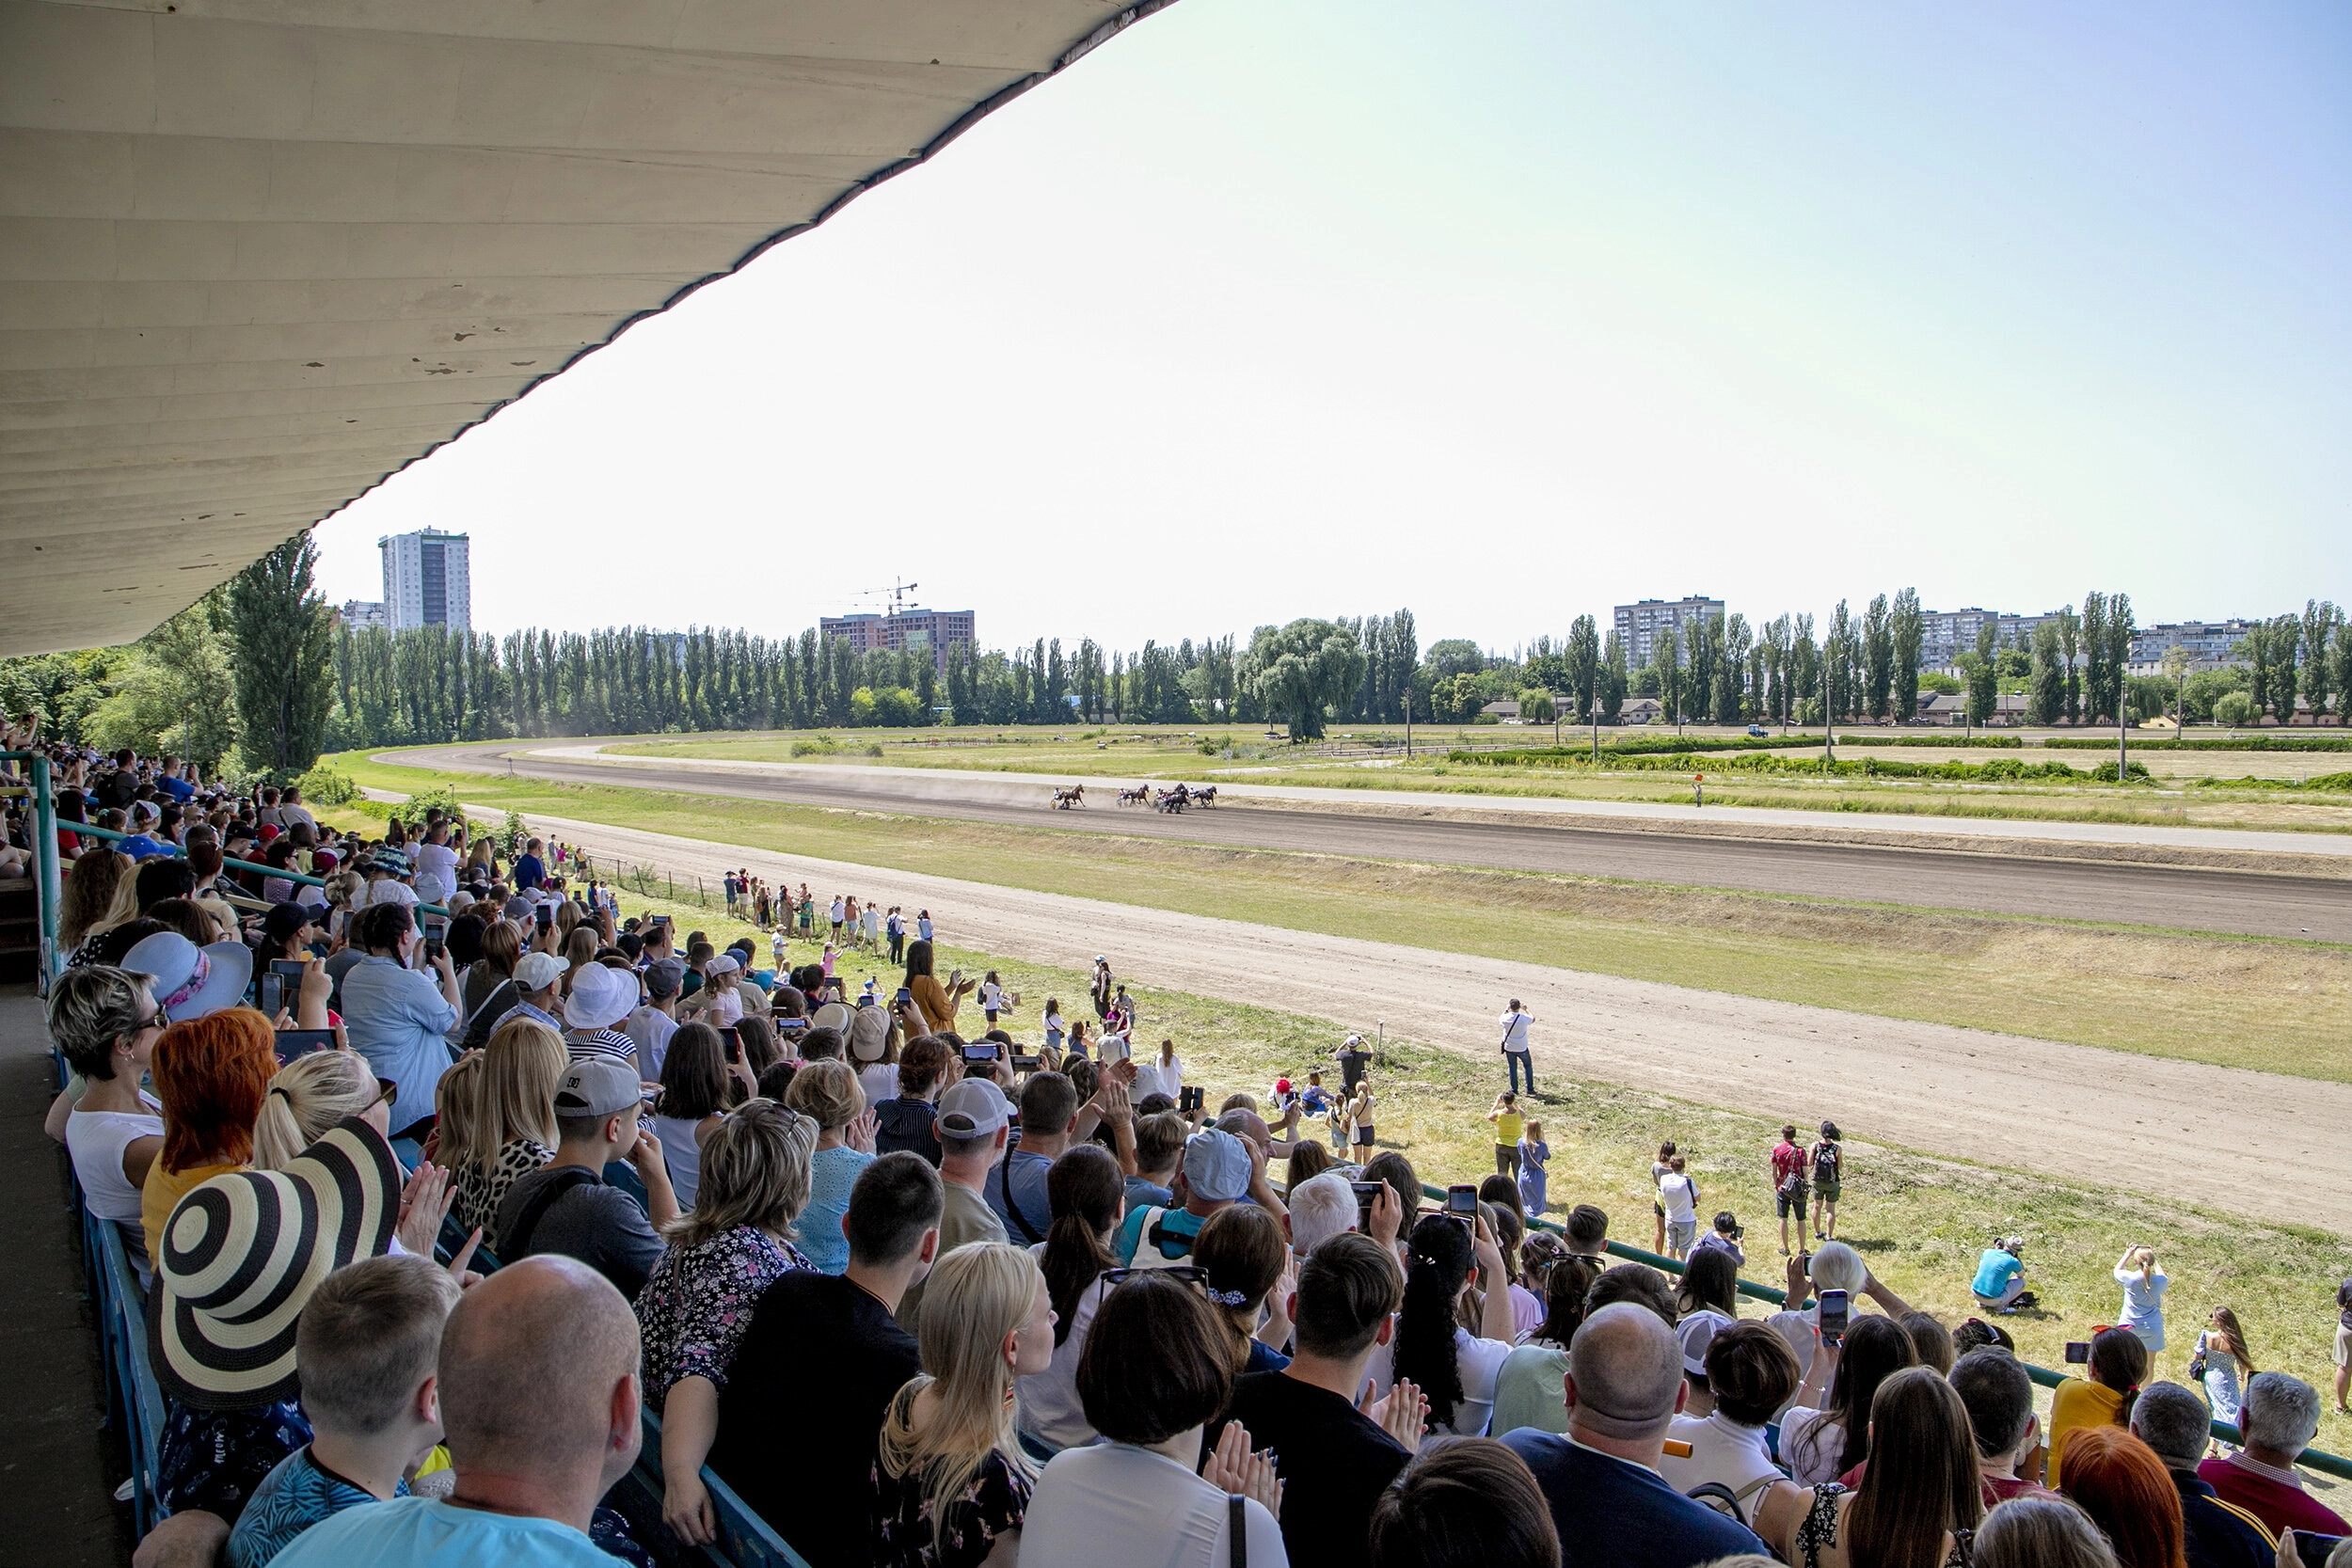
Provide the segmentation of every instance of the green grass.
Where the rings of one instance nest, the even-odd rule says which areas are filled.
[[[1889,1017],[1979,1027],[2092,1046],[2352,1083],[2352,947],[1835,902],[1773,895],[1216,847],[489,776],[444,775],[345,758],[335,762],[372,787],[410,791],[453,783],[468,801],[861,863],[929,871],[1043,892],[1112,887],[1121,903],[1562,967]]]

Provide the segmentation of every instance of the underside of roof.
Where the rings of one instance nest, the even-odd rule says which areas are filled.
[[[0,0],[0,655],[107,644],[136,638],[259,557],[612,337],[937,150],[972,122],[1170,0]]]

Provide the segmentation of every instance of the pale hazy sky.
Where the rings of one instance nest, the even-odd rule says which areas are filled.
[[[1927,606],[2038,610],[2121,586],[2146,622],[2275,611],[2352,589],[2352,8],[2339,4],[1658,7],[1341,0],[1184,0],[970,132],[938,159],[624,338],[320,527],[330,597],[379,597],[378,535],[430,525],[471,532],[476,626],[714,623],[789,634],[899,575],[933,608],[977,610],[984,644],[1090,635],[1121,648],[1291,618],[1413,609],[1422,633],[1505,648],[1629,598],[1708,592],[1755,618],[1916,584]]]

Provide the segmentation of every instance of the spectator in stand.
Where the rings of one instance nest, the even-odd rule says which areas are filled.
[[[455,1484],[449,1499],[415,1497],[348,1509],[306,1532],[276,1560],[285,1568],[611,1568],[612,1560],[591,1538],[599,1498],[634,1463],[640,1445],[639,1341],[628,1306],[594,1272],[569,1259],[549,1258],[511,1264],[466,1293],[447,1321],[438,1357],[438,1390]]]
[[[1676,1309],[1678,1339],[1684,1344],[1687,1370],[1692,1379],[1692,1413],[1703,1417],[1711,1410],[1704,1376],[1705,1352],[1714,1334],[1739,1321],[1738,1269],[1727,1253],[1711,1248],[1694,1252],[1677,1284]]]
[[[68,971],[53,982],[46,1015],[50,1037],[86,1085],[65,1123],[62,1134],[90,1214],[116,1225],[144,1285],[150,1274],[141,1212],[141,1188],[166,1140],[160,1103],[140,1089],[167,1021],[149,990],[150,976],[94,964]]]
[[[2071,1446],[2063,1494],[2084,1510],[2106,1536],[2122,1568],[2185,1568],[2185,1535],[2182,1503],[2161,1460],[2138,1438],[2121,1427],[2101,1427],[2079,1433]]]
[[[2144,1344],[2127,1328],[2108,1328],[2091,1339],[2086,1377],[2066,1379],[2053,1393],[2049,1425],[2048,1483],[2053,1490],[2060,1489],[2062,1462],[2069,1439],[2075,1431],[2101,1426],[2127,1427],[2133,1401],[2149,1371],[2150,1359]]]
[[[409,908],[396,903],[373,903],[353,921],[352,943],[367,955],[342,977],[342,1009],[349,1044],[368,1059],[377,1077],[396,1085],[391,1121],[398,1136],[428,1130],[434,1112],[434,1085],[453,1061],[446,1037],[459,1022],[460,991],[445,948],[431,958],[431,975],[410,967],[420,939]]]
[[[679,1027],[676,1014],[686,966],[676,958],[660,958],[647,965],[643,971],[646,999],[629,1014],[622,1028],[636,1046],[640,1071],[660,1078],[670,1043]]]
[[[562,982],[570,966],[568,960],[552,953],[535,950],[524,953],[516,965],[514,982],[519,995],[516,1005],[495,1020],[494,1027],[516,1018],[527,1018],[545,1024],[561,1034],[565,1026],[560,1015]]]
[[[1980,1307],[2004,1316],[2038,1305],[2033,1292],[2025,1289],[2026,1271],[2022,1260],[2023,1238],[2014,1236],[2002,1239],[1983,1252],[1971,1289]]]
[[[1233,1374],[1280,1370],[1290,1360],[1281,1349],[1290,1343],[1291,1258],[1281,1224],[1268,1210],[1239,1203],[1211,1216],[1196,1238],[1192,1261],[1206,1273],[1201,1284],[1231,1340],[1230,1361]]]
[[[1090,1324],[1107,1287],[1103,1276],[1115,1266],[1110,1245],[1121,1214],[1123,1180],[1115,1159],[1098,1146],[1081,1143],[1055,1161],[1046,1181],[1053,1221],[1039,1257],[1056,1320],[1054,1351],[1045,1370],[1023,1376],[1018,1386],[1021,1433],[1030,1451],[1044,1458],[1063,1449],[1091,1443],[1098,1434],[1087,1424],[1077,1394],[1076,1372]]]
[[[380,1106],[388,1097],[362,1058],[349,1050],[326,1050],[310,1053],[278,1069],[265,1092],[256,1122],[251,1167],[260,1170],[284,1169],[308,1148],[343,1118],[363,1117]]]
[[[1952,1334],[1955,1354],[1958,1357],[1979,1348],[1994,1347],[2015,1353],[2014,1339],[2006,1330],[1973,1317],[1964,1321]]]
[[[2041,1493],[2000,1505],[1987,1513],[1976,1538],[1972,1559],[1975,1568],[2119,1568],[2117,1560],[2104,1534],[2077,1506],[2056,1494]]]
[[[1789,1122],[1781,1129],[1781,1141],[1771,1150],[1770,1170],[1775,1195],[1776,1211],[1780,1221],[1783,1257],[1791,1256],[1790,1221],[1794,1218],[1798,1238],[1801,1243],[1807,1224],[1808,1192],[1808,1170],[1804,1151],[1796,1142],[1796,1126]]]
[[[1365,1562],[1372,1568],[1557,1568],[1563,1553],[1548,1503],[1524,1462],[1505,1445],[1489,1439],[1457,1438],[1434,1441],[1380,1497],[1371,1521]]]
[[[1033,1072],[1021,1090],[1021,1138],[993,1172],[987,1196],[990,1205],[1009,1235],[1026,1246],[1041,1243],[1052,1221],[1046,1191],[1046,1175],[1055,1159],[1069,1147],[1078,1121],[1078,1098],[1071,1080],[1058,1072]]]
[[[1608,1217],[1605,1212],[1592,1204],[1579,1204],[1569,1212],[1563,1228],[1570,1256],[1595,1259],[1602,1269],[1607,1267],[1606,1239]]]
[[[881,1156],[858,1177],[843,1226],[850,1259],[843,1276],[798,1270],[781,1275],[759,1297],[721,1390],[719,1429],[711,1465],[762,1518],[786,1522],[793,1547],[815,1568],[862,1568],[870,1561],[869,1512],[878,1436],[892,1397],[922,1370],[918,1345],[894,1320],[908,1288],[927,1275],[937,1254],[943,1189],[939,1176],[919,1157],[902,1152]],[[787,1425],[775,1418],[783,1408],[805,1411],[808,1420]]]
[[[1912,1310],[1910,1305],[1872,1275],[1860,1255],[1845,1243],[1830,1242],[1817,1253],[1795,1255],[1785,1267],[1786,1298],[1783,1309],[1765,1320],[1788,1340],[1802,1368],[1809,1373],[1819,1338],[1819,1305],[1810,1301],[1816,1291],[1840,1290],[1848,1292],[1850,1312],[1858,1320],[1866,1300],[1876,1304],[1887,1316],[1899,1318]]]
[[[1915,1310],[1901,1315],[1899,1322],[1913,1340],[1918,1364],[1932,1369],[1940,1375],[1948,1375],[1956,1358],[1957,1351],[1951,1332],[1931,1314]]]
[[[446,1128],[440,1152],[450,1164],[459,1223],[469,1228],[494,1229],[501,1205],[515,1180],[553,1162],[560,1134],[554,1110],[555,1095],[570,1064],[560,1036],[548,1026],[529,1019],[516,1019],[492,1033],[481,1055],[469,1134],[461,1149],[451,1149]]]
[[[1563,1382],[1568,1367],[1568,1348],[1586,1313],[1589,1291],[1602,1272],[1588,1257],[1573,1254],[1553,1264],[1546,1279],[1546,1315],[1542,1323],[1524,1338],[1506,1359],[1497,1376],[1495,1404],[1489,1430],[1502,1433],[1526,1426],[1556,1433],[1568,1430]]]
[[[951,1047],[937,1036],[922,1035],[908,1041],[900,1053],[897,1070],[898,1095],[875,1107],[877,1153],[914,1151],[936,1167],[943,1156],[936,1131],[937,1101],[946,1085],[946,1078],[953,1059]]]
[[[1545,1497],[1561,1541],[1563,1568],[1623,1564],[1652,1568],[1687,1568],[1737,1553],[1763,1550],[1756,1534],[1724,1514],[1676,1491],[1658,1472],[1669,1426],[1685,1401],[1682,1354],[1674,1334],[1652,1310],[1622,1302],[1596,1310],[1578,1330],[1564,1385],[1570,1427],[1564,1436],[1526,1429],[1503,1435],[1502,1442],[1528,1465]]]
[[[1017,1562],[1023,1519],[1036,1476],[1016,1437],[1016,1380],[1046,1370],[1053,1354],[1055,1320],[1045,1281],[1028,1252],[1004,1243],[961,1248],[939,1260],[930,1309],[923,1316],[920,1338],[923,1372],[896,1392],[882,1424],[873,1474],[873,1560],[883,1568],[978,1568],[983,1562]]]
[[[125,873],[129,863],[118,853],[92,851],[74,860],[62,883],[56,938],[58,946],[80,958],[79,949],[89,937],[109,927],[108,914],[116,901],[118,892],[133,882]],[[137,914],[132,894],[125,894],[122,918],[126,921]]]
[[[162,1144],[142,1182],[140,1214],[148,1257],[157,1259],[167,1220],[183,1195],[215,1176],[246,1168],[252,1155],[252,1131],[278,1064],[271,1022],[251,1008],[233,1007],[167,1026],[151,1051],[151,1073],[165,1125]]]
[[[2161,1463],[2176,1495],[2183,1521],[2183,1544],[2186,1568],[2270,1568],[2277,1557],[2271,1531],[2258,1517],[2236,1505],[2221,1500],[2215,1488],[2198,1475],[2198,1465],[2211,1444],[2209,1412],[2196,1393],[2181,1385],[2158,1382],[2144,1389],[2133,1408],[2131,1431]],[[2070,1469],[2069,1489],[2074,1491],[2078,1478]],[[2084,1450],[2078,1446],[2074,1463],[2081,1465]]]
[[[819,1131],[812,1161],[812,1195],[808,1203],[805,1250],[814,1267],[832,1275],[845,1270],[850,1257],[841,1226],[857,1178],[875,1157],[875,1117],[867,1108],[855,1073],[842,1061],[827,1060],[805,1064],[794,1077],[787,1103],[815,1120]]]
[[[1705,1350],[1705,1374],[1715,1408],[1704,1418],[1686,1413],[1677,1415],[1669,1427],[1668,1439],[1688,1447],[1688,1454],[1663,1453],[1659,1471],[1675,1488],[1687,1494],[1702,1483],[1712,1482],[1732,1491],[1743,1521],[1754,1513],[1757,1495],[1783,1474],[1772,1460],[1766,1429],[1796,1391],[1800,1376],[1795,1359],[1781,1338],[1759,1322],[1720,1327],[1711,1337]]]
[[[462,1291],[456,1279],[425,1257],[389,1256],[366,1259],[329,1275],[311,1294],[297,1322],[295,1360],[300,1369],[302,1406],[312,1427],[310,1441],[278,1464],[255,1489],[227,1543],[228,1568],[263,1568],[304,1532],[348,1508],[409,1495],[405,1477],[441,1439],[437,1361],[444,1326]]]
[[[2257,1373],[2248,1384],[2237,1424],[2244,1447],[2225,1456],[2207,1459],[2199,1466],[2199,1477],[2213,1486],[2219,1497],[2254,1514],[2273,1533],[2291,1528],[2328,1535],[2352,1535],[2352,1525],[2309,1495],[2294,1466],[2296,1457],[2310,1446],[2319,1428],[2319,1395],[2312,1386],[2281,1371]],[[2054,1481],[2057,1453],[2053,1450]]]
[[[1966,1410],[1977,1449],[1980,1485],[1987,1509],[2014,1497],[2042,1493],[2039,1481],[2020,1477],[2031,1460],[2033,1471],[2039,1471],[2040,1423],[2033,1405],[2033,1386],[2026,1369],[2010,1351],[1990,1346],[1963,1355],[1947,1377]]]
[[[1878,1388],[1898,1371],[1917,1366],[1916,1350],[1909,1335],[1892,1319],[1867,1315],[1852,1322],[1841,1344],[1823,1341],[1781,1423],[1780,1450],[1796,1483],[1809,1487],[1834,1481],[1869,1458],[1871,1444],[1868,1418]]]
[[[2113,1274],[2117,1283],[2123,1288],[2123,1301],[2118,1325],[2130,1329],[2139,1337],[2152,1356],[2165,1350],[2163,1298],[2169,1281],[2157,1265],[2154,1248],[2144,1245],[2127,1246]]]
[[[1867,1414],[1875,1458],[1856,1492],[1832,1484],[1807,1488],[1785,1483],[1770,1488],[1756,1512],[1756,1530],[1787,1561],[1806,1563],[1811,1568],[1864,1568],[1867,1565],[1935,1565],[1966,1560],[1965,1544],[1983,1517],[1975,1440],[1963,1403],[1949,1384],[1928,1369],[1913,1367],[1897,1373],[1881,1386]]]
[[[869,1105],[877,1106],[898,1097],[898,1029],[889,1012],[878,1004],[866,1003],[855,1007],[846,1049],[846,1058],[857,1071]]]
[[[1515,1330],[1506,1268],[1492,1233],[1482,1214],[1471,1230],[1449,1214],[1425,1215],[1411,1229],[1393,1360],[1395,1377],[1411,1381],[1427,1396],[1432,1432],[1475,1436],[1486,1432],[1493,1406],[1497,1373],[1513,1348]],[[1477,1336],[1460,1325],[1456,1313],[1474,1282],[1484,1293]]]
[[[644,1397],[661,1415],[665,1522],[689,1544],[712,1540],[717,1521],[699,1474],[717,1436],[721,1398],[735,1354],[766,1287],[789,1271],[813,1267],[793,1244],[794,1225],[808,1204],[817,1128],[812,1118],[761,1098],[721,1118],[703,1147],[701,1202],[665,1233],[667,1248],[634,1303],[644,1347]]]
[[[1286,1312],[1295,1323],[1296,1356],[1279,1370],[1250,1372],[1235,1380],[1229,1411],[1203,1437],[1212,1451],[1220,1444],[1226,1422],[1239,1423],[1273,1453],[1282,1489],[1279,1517],[1292,1568],[1352,1568],[1360,1560],[1373,1509],[1392,1478],[1407,1464],[1422,1435],[1426,1403],[1407,1380],[1380,1401],[1363,1405],[1369,1363],[1391,1337],[1404,1289],[1391,1250],[1371,1236],[1342,1232],[1321,1241],[1300,1260]]]
[[[566,1050],[574,1060],[596,1054],[621,1062],[632,1071],[639,1071],[636,1041],[617,1029],[638,1005],[640,990],[637,977],[632,971],[590,960],[576,964],[570,973],[571,989],[564,1006]]]
[[[1173,1110],[1139,1117],[1135,1127],[1136,1172],[1126,1180],[1126,1204],[1129,1210],[1152,1206],[1168,1208],[1176,1206],[1174,1187],[1190,1131],[1184,1117]],[[1352,1196],[1348,1207],[1353,1213]]]
[[[547,870],[542,855],[545,847],[541,839],[534,837],[528,841],[524,853],[516,860],[511,879],[514,892],[518,895],[528,894],[547,881]]]
[[[683,1025],[673,1038],[664,1065],[657,1111],[647,1114],[644,1120],[661,1144],[665,1167],[681,1210],[691,1210],[696,1202],[702,1143],[718,1126],[730,1101],[731,1076],[721,1037],[711,1027],[698,1022]]]
[[[675,1223],[679,1212],[658,1138],[641,1128],[642,1088],[631,1071],[607,1057],[590,1057],[569,1064],[553,1097],[559,1140],[552,1164],[514,1180],[497,1213],[495,1253],[506,1262],[548,1252],[575,1258],[610,1279],[628,1300],[635,1297],[663,1252],[659,1231]],[[603,1180],[608,1164],[628,1159],[646,1190],[645,1205]]]
[[[1229,1394],[1219,1331],[1202,1296],[1172,1273],[1162,1271],[1134,1276],[1109,1292],[1095,1319],[1077,1378],[1086,1418],[1105,1441],[1063,1451],[1043,1467],[1024,1521],[1022,1560],[1029,1568],[1090,1568],[1108,1562],[1126,1568],[1217,1568],[1245,1560],[1255,1568],[1287,1568],[1288,1559],[1277,1521],[1283,1493],[1271,1454],[1250,1452],[1250,1435],[1241,1421],[1230,1422],[1216,1449],[1202,1454],[1204,1428],[1225,1412]]]
[[[943,1148],[943,1207],[938,1222],[940,1257],[966,1243],[1008,1241],[1000,1221],[986,1202],[985,1188],[991,1169],[1005,1156],[1012,1110],[1001,1090],[989,1080],[967,1077],[951,1085],[941,1098],[938,1130]],[[902,1326],[918,1323],[924,1284],[918,1277],[900,1300],[897,1311]]]

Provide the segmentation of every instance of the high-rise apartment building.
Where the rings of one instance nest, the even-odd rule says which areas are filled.
[[[1685,625],[1707,619],[1720,620],[1725,615],[1725,602],[1696,595],[1675,601],[1649,599],[1614,607],[1614,628],[1627,648],[1629,669],[1639,669],[1654,662],[1655,641],[1661,632],[1679,638]]]
[[[354,631],[373,627],[389,628],[389,620],[386,605],[379,601],[348,600],[342,605],[340,612],[342,622]]]
[[[917,608],[884,614],[868,612],[840,617],[820,617],[819,631],[824,639],[848,641],[857,652],[929,649],[936,667],[944,669],[946,649],[959,642],[977,646],[975,611],[938,611]]]
[[[2235,649],[2252,627],[2245,619],[2232,618],[2220,622],[2163,624],[2138,628],[2132,639],[2128,658],[2129,673],[2151,674],[2161,673],[2166,653],[2176,646],[2185,650],[2191,669],[2249,662]]]
[[[457,631],[470,630],[469,544],[468,535],[430,530],[379,539],[383,575],[384,608],[389,627],[395,631],[437,624]]]

